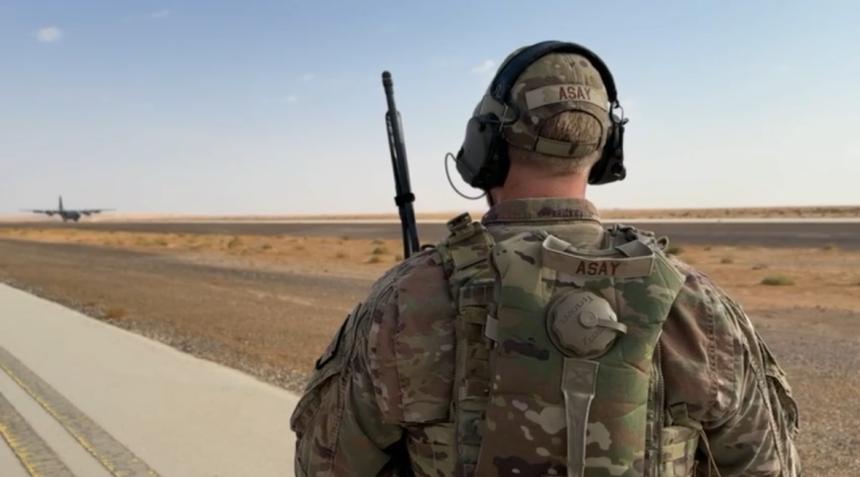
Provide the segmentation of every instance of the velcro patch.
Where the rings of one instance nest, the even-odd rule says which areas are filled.
[[[608,111],[608,98],[605,90],[584,84],[561,84],[557,85],[546,86],[525,92],[526,103],[529,110],[552,104],[563,102],[586,102],[594,105],[603,110]]]
[[[648,248],[637,250],[642,255],[629,257],[625,256],[585,256],[567,251],[569,244],[552,236],[548,236],[543,243],[543,266],[574,275],[596,277],[627,278],[640,278],[649,276],[653,270],[655,258],[653,252]]]

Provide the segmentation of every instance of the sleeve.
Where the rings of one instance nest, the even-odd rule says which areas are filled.
[[[419,447],[420,425],[445,417],[449,406],[453,373],[453,312],[448,300],[447,284],[437,253],[424,250],[391,270],[376,283],[364,305],[359,305],[349,316],[315,365],[315,372],[291,418],[291,426],[297,437],[295,465],[297,476],[330,477],[412,475],[404,468],[410,465],[408,454]]]
[[[709,468],[718,470],[721,477],[745,476],[750,477],[768,476],[793,477],[800,475],[800,465],[794,441],[798,431],[798,410],[785,374],[741,307],[704,275],[686,267],[687,280],[684,288],[676,301],[664,332],[664,370],[672,402],[667,403],[670,407],[682,403],[693,420],[701,424],[703,432],[700,450],[704,458],[700,468],[706,476]]]
[[[396,448],[401,439],[402,431],[398,426],[384,421],[373,394],[372,383],[365,352],[367,332],[371,322],[369,314],[371,309],[359,305],[347,318],[327,349],[316,363],[315,372],[291,418],[291,427],[296,435],[295,474],[300,477],[316,476],[361,477],[395,475]]]
[[[725,296],[721,298],[728,319],[734,322],[738,328],[735,361],[738,374],[734,405],[727,409],[718,421],[706,423],[705,431],[710,452],[722,476],[766,476],[795,477],[800,475],[799,460],[794,442],[798,431],[798,410],[785,374],[763,340],[739,305]]]

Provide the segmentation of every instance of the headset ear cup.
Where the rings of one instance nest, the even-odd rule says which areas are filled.
[[[626,177],[626,169],[623,163],[624,158],[623,149],[623,138],[625,127],[627,120],[619,118],[613,114],[612,117],[612,124],[600,160],[593,166],[589,175],[588,183],[594,185],[600,185],[622,180]]]
[[[506,144],[498,131],[499,118],[493,113],[472,117],[467,124],[465,137],[463,145],[457,157],[457,169],[464,181],[474,187],[486,190],[503,184],[506,178],[509,163],[508,161]]]
[[[490,147],[490,139],[487,133],[487,128],[480,116],[474,116],[467,123],[464,141],[460,151],[457,156],[457,169],[463,180],[474,187],[474,183],[485,164]]]

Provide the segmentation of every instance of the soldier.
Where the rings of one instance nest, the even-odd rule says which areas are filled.
[[[457,476],[798,476],[800,471],[794,442],[797,432],[797,410],[785,375],[739,305],[706,276],[664,252],[667,241],[629,227],[602,227],[595,207],[584,198],[587,185],[623,179],[623,119],[614,114],[620,107],[612,75],[595,53],[572,43],[544,42],[515,51],[500,68],[468,124],[464,144],[456,160],[465,181],[486,191],[491,208],[479,223],[463,215],[449,222],[450,236],[434,248],[420,252],[388,272],[375,284],[368,299],[354,309],[322,356],[290,423],[297,436],[296,473],[300,476],[374,476],[378,475]]]

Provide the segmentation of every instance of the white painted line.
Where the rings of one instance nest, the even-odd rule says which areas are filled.
[[[34,431],[32,427],[6,398],[0,393],[0,435],[32,477],[74,477],[71,471],[52,448]]]
[[[68,432],[10,377],[4,372],[0,372],[0,392],[9,400],[32,427],[38,435],[44,439],[70,469],[74,475],[81,477],[111,477],[110,473],[83,448]],[[5,477],[5,473],[1,473]]]
[[[49,384],[34,373],[4,348],[0,344],[0,367],[46,411],[58,422],[94,457],[112,474],[117,477],[123,477],[128,475],[157,477],[157,473],[131,451],[118,441]],[[60,473],[63,469],[67,470],[64,465],[56,472]],[[50,475],[54,471],[45,473]]]
[[[73,311],[0,284],[0,344],[117,439],[162,475],[186,477],[223,475],[292,476],[294,437],[289,429],[289,417],[297,401],[295,395],[234,370],[184,354],[169,347],[90,318]]]

